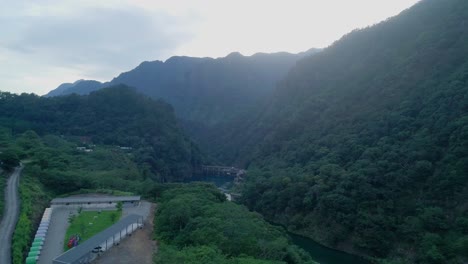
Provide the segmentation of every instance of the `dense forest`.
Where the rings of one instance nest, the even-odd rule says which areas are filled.
[[[157,192],[158,210],[155,220],[155,234],[160,244],[155,263],[164,263],[171,264],[175,263],[212,264],[279,264],[283,263],[298,264],[314,263],[309,255],[292,244],[283,229],[269,224],[259,215],[248,211],[245,207],[226,201],[225,195],[219,192],[213,185],[205,184],[167,186],[163,192]]]
[[[109,82],[104,83],[88,80],[80,80],[74,83],[65,83],[45,96],[57,96],[71,94],[86,94],[102,88],[114,85],[123,84],[133,87],[138,91],[155,99],[161,99],[170,104],[174,107],[176,115],[187,132],[205,153],[210,153],[212,146],[208,143],[213,136],[217,137],[217,132],[221,124],[230,123],[235,120],[256,111],[264,101],[272,92],[279,81],[284,78],[290,69],[301,58],[316,53],[317,49],[297,54],[283,53],[259,53],[248,57],[235,52],[221,58],[172,57],[164,62],[158,61],[144,62],[134,69],[121,74]],[[217,155],[211,155],[212,160],[218,160]]]
[[[467,261],[468,243],[468,99],[468,2],[463,0],[425,0],[397,16],[374,26],[352,32],[318,54],[300,61],[276,90],[267,107],[231,129],[220,147],[226,161],[235,161],[249,167],[249,176],[243,192],[243,201],[249,208],[258,212],[296,232],[307,235],[329,246],[398,263],[463,263]]]
[[[0,123],[11,130],[14,135],[31,129],[40,135],[52,134],[79,138],[85,146],[96,144],[113,145],[127,148],[135,158],[146,178],[150,178],[157,181],[174,181],[189,178],[200,167],[202,158],[198,149],[186,136],[179,125],[174,114],[171,106],[161,101],[156,101],[148,97],[137,93],[131,88],[122,85],[100,90],[85,96],[73,95],[49,98],[40,97],[33,94],[25,94],[17,95],[6,93],[0,93]]]

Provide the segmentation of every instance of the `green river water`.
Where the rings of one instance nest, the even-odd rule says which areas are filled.
[[[309,253],[315,261],[321,264],[370,264],[370,262],[360,257],[326,247],[318,243],[311,239],[297,235],[288,232],[294,243],[295,244]]]

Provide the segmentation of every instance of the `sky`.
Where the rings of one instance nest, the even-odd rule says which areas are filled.
[[[0,91],[36,93],[42,95],[64,83],[84,79],[108,81],[122,72],[129,71],[144,61],[165,60],[171,56],[180,55],[200,57],[223,57],[234,51],[249,55],[259,52],[276,52],[283,51],[295,53],[314,48],[325,48],[350,31],[377,23],[390,17],[415,4],[418,0],[252,0],[0,0]]]

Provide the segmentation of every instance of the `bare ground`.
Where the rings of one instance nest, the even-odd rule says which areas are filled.
[[[145,223],[144,228],[133,233],[131,237],[124,239],[120,245],[112,247],[109,251],[105,253],[93,262],[93,264],[121,264],[132,263],[151,264],[153,255],[157,248],[157,243],[153,239],[153,222],[156,205],[152,203],[150,213]]]

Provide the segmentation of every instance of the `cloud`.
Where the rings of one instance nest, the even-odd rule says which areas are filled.
[[[273,52],[280,51],[299,52],[315,47],[325,47],[353,29],[373,24],[399,12],[419,0],[357,0],[353,1],[331,0],[296,0],[290,1],[252,0],[171,0],[18,0],[12,1],[0,0],[0,90],[35,92],[42,95],[64,82],[72,82],[78,79],[92,79],[107,81],[121,72],[130,70],[143,61],[159,59],[163,60],[173,55],[204,56],[216,57],[224,56],[233,51],[239,51],[246,55],[258,52]]]
[[[44,80],[38,82],[39,85],[48,85],[47,78],[55,78],[49,82],[59,84],[63,79],[52,75],[67,72],[67,77],[75,75],[81,78],[93,78],[103,80],[110,79],[121,71],[128,70],[145,60],[160,59],[169,56],[180,44],[189,40],[192,36],[185,28],[185,24],[190,24],[190,18],[174,17],[160,11],[149,12],[142,8],[129,6],[109,7],[89,7],[85,5],[78,7],[72,12],[68,12],[67,8],[61,8],[57,5],[55,12],[46,11],[29,6],[29,10],[13,16],[3,13],[0,17],[0,32],[4,32],[0,38],[0,62],[12,61],[9,65],[2,63],[0,67],[0,85],[11,84],[18,85],[18,80],[8,80],[8,76],[26,81],[17,90],[23,90],[27,87],[32,91],[44,93],[55,86],[37,88],[31,81]],[[27,76],[42,72],[44,76]],[[0,90],[11,89],[0,86]],[[25,7],[19,4],[15,8]]]

